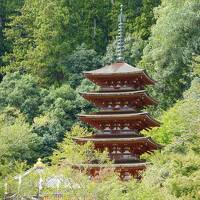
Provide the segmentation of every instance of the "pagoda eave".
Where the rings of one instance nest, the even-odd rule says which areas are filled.
[[[130,103],[132,105],[130,106],[141,107],[149,105],[157,105],[158,103],[158,101],[157,101],[148,95],[145,90],[140,90],[142,91],[138,91],[120,92],[100,92],[102,91],[96,92],[84,93],[84,92],[79,94],[84,98],[97,106],[101,107],[105,106],[106,102],[109,104],[109,103],[113,103],[111,104],[115,105],[115,102],[126,102],[129,104],[127,105],[128,107]]]
[[[114,120],[117,119],[145,119],[143,118],[147,119],[150,119],[160,124],[159,122],[150,117],[150,116],[147,112],[135,113],[128,113],[122,114],[124,113],[110,114],[106,114],[99,112],[98,113],[86,114],[79,114],[78,116],[83,118],[103,120],[103,121],[111,118]]]
[[[111,74],[96,74],[84,73],[84,76],[91,81],[100,86],[105,86],[107,81],[114,81],[125,80],[130,81],[130,79],[133,83],[138,84],[145,86],[146,85],[154,85],[156,82],[147,75],[143,72],[145,71],[141,71],[141,72],[134,73],[130,73],[116,74],[115,73]]]
[[[86,78],[98,85],[102,87],[102,90],[108,91],[125,90],[129,90],[140,87],[140,88],[145,86],[146,85],[153,85],[157,82],[150,77],[149,77],[145,70],[134,67],[124,62],[120,62],[122,63],[114,63],[110,65],[106,65],[106,66],[96,70],[88,71],[84,71],[83,73]]]
[[[144,162],[142,163],[125,163],[109,164],[74,164],[73,166],[74,168],[85,169],[94,169],[98,170],[107,168],[112,169],[112,168],[118,171],[119,170],[125,170],[123,169],[130,170],[141,170],[145,169],[148,164],[149,163]]]
[[[109,139],[105,138],[97,138],[99,139],[93,138],[74,138],[75,142],[80,145],[82,145],[88,142],[92,142],[94,145],[95,149],[99,149],[97,150],[102,151],[105,149],[107,149],[111,154],[112,156],[112,153],[116,146],[117,146],[120,148],[118,149],[121,153],[117,155],[118,154],[113,154],[113,157],[117,156],[121,156],[123,151],[125,151],[122,149],[129,149],[129,153],[127,152],[130,156],[134,154],[141,155],[146,152],[146,153],[150,154],[156,150],[161,149],[161,146],[152,141],[150,138],[128,138],[130,139],[122,138],[117,138],[119,139],[113,138]]]
[[[82,115],[78,115],[79,118],[84,122],[95,127],[96,128],[100,130],[105,130],[106,126],[109,126],[106,124],[111,124],[111,127],[113,123],[119,123],[124,124],[120,126],[123,126],[125,129],[127,122],[132,128],[130,129],[136,129],[140,130],[145,129],[151,129],[151,128],[160,126],[160,123],[154,119],[150,117],[148,113],[144,112],[142,113],[136,113],[126,114],[122,113],[114,114],[105,114],[97,113],[99,114]]]
[[[73,165],[72,167],[75,169],[77,169],[85,171],[92,177],[98,177],[103,170],[113,171],[119,173],[121,180],[130,180],[130,175],[135,178],[140,179],[141,177],[141,173],[146,169],[147,165],[147,163],[134,163],[126,164],[128,163],[125,163],[121,164],[109,164],[111,165],[103,164],[85,164]]]
[[[125,138],[119,138],[121,137],[115,138],[95,138],[91,136],[92,137],[88,137],[74,138],[74,140],[79,144],[84,144],[82,143],[92,142],[98,145],[99,144],[109,145],[109,144],[113,145],[114,144],[121,144],[125,145],[129,144],[134,145],[139,145],[141,144],[146,145],[155,149],[161,148],[161,146],[160,145],[155,143],[150,137],[143,137]]]
[[[116,62],[96,70],[88,71],[84,71],[83,73],[88,79],[99,78],[108,77],[112,79],[112,78],[119,77],[128,77],[141,76],[140,78],[142,78],[146,79],[147,83],[150,84],[155,84],[156,81],[149,77],[145,70],[132,66],[124,62]]]

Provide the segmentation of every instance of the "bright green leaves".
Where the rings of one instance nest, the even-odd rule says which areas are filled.
[[[164,109],[173,104],[176,100],[182,96],[182,92],[188,87],[192,78],[192,69],[190,66],[192,58],[192,54],[199,53],[198,47],[199,43],[199,13],[199,5],[198,1],[189,1],[185,0],[180,2],[172,1],[174,2],[164,1],[162,2],[161,6],[156,9],[156,14],[157,18],[156,25],[152,29],[152,35],[150,38],[149,43],[144,50],[144,55],[141,62],[142,66],[149,70],[151,74],[158,82],[156,89],[156,93],[160,99],[161,105]]]
[[[160,142],[163,143],[167,144],[171,143],[174,137],[177,136],[186,135],[192,131],[194,133],[198,133],[199,123],[200,117],[199,119],[200,113],[200,84],[198,79],[197,79],[192,82],[191,88],[184,93],[184,99],[179,101],[172,107],[167,111],[164,112],[160,119],[161,123],[162,123],[160,128],[154,128],[151,132],[150,130],[150,135],[151,135]]]
[[[1,113],[0,118],[0,138],[1,136],[0,145],[0,164],[6,160],[12,162],[13,162],[13,160],[29,161],[29,162],[33,160],[38,156],[37,151],[38,145],[40,144],[39,142],[39,138],[36,134],[31,132],[31,128],[30,126],[26,121],[24,116],[17,110],[14,108],[8,107]]]
[[[194,199],[199,200],[199,193],[200,165],[200,150],[199,146],[200,142],[200,96],[200,83],[198,79],[197,79],[192,82],[191,88],[184,93],[184,99],[179,101],[171,108],[167,111],[163,113],[161,120],[162,124],[160,128],[154,129],[148,133],[154,137],[160,142],[166,144],[161,153],[157,153],[152,160],[153,165],[147,170],[143,180],[142,185],[147,181],[152,183],[151,186],[160,190],[161,192],[163,189],[170,195],[175,195],[172,199],[176,199],[187,200]]]

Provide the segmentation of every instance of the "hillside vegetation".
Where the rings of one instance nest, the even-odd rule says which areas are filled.
[[[48,173],[53,174],[57,171],[69,177],[75,182],[79,181],[80,185],[79,192],[69,191],[67,198],[108,200],[183,200],[200,199],[200,70],[200,0],[103,0],[99,1],[89,0],[8,0],[2,0],[0,4],[0,136],[0,197],[4,193],[4,180],[14,176],[31,167],[40,156],[48,166]],[[91,90],[96,87],[88,81],[83,79],[81,71],[97,69],[106,63],[112,62],[116,56],[117,19],[121,3],[123,3],[126,17],[126,42],[124,55],[127,63],[145,69],[157,82],[154,88],[148,88],[149,93],[160,102],[159,106],[148,110],[162,123],[160,127],[144,133],[150,136],[163,145],[163,149],[151,156],[143,155],[152,163],[143,175],[143,179],[139,183],[134,180],[124,183],[120,182],[114,172],[106,172],[102,174],[102,179],[98,181],[91,181],[81,173],[73,174],[70,168],[65,167],[68,162],[84,159],[89,150],[93,148],[91,143],[82,148],[75,146],[71,138],[73,135],[90,134],[90,130],[78,121],[76,114],[92,111],[94,108],[80,97],[79,92]],[[101,157],[102,162],[108,162],[105,154],[101,155],[90,152],[92,157]],[[24,183],[24,192],[31,191]],[[11,180],[10,184],[16,189],[14,184]]]

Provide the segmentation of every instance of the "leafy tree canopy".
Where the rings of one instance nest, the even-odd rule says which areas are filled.
[[[145,47],[143,56],[142,60],[140,64],[149,71],[152,75],[158,82],[156,89],[156,94],[159,98],[161,103],[161,107],[165,109],[169,106],[173,104],[177,99],[181,97],[184,90],[189,87],[190,82],[192,78],[192,73],[191,75],[192,68],[190,67],[192,60],[192,54],[199,54],[200,35],[199,30],[199,7],[200,5],[198,0],[192,1],[188,0],[178,1],[172,1],[164,0],[161,5],[157,8],[155,13],[157,18],[156,24],[152,27],[152,35],[149,40],[149,44]]]
[[[75,88],[80,85],[80,84],[83,79],[82,73],[83,71],[87,71],[99,68],[101,67],[101,56],[98,55],[96,51],[92,49],[88,49],[85,44],[81,44],[83,45],[77,47],[69,56],[66,56],[65,60],[62,62],[64,62],[64,66],[66,77],[67,83],[69,83],[71,87]]]
[[[29,71],[43,78],[47,77],[49,82],[55,81],[60,82],[63,78],[63,67],[61,64],[62,59],[65,55],[68,50],[68,43],[66,38],[65,29],[67,29],[68,19],[68,10],[66,5],[63,0],[50,1],[51,0],[44,1],[40,1],[36,0],[32,1],[27,0],[21,10],[21,15],[16,17],[9,23],[9,27],[6,31],[6,35],[8,39],[13,43],[13,50],[5,55],[4,60],[7,65],[7,71],[15,71],[18,69]]]
[[[165,111],[161,117],[161,121],[162,125],[160,128],[156,128],[151,131],[148,134],[152,135],[157,140],[162,143],[168,144],[172,142],[174,136],[180,136],[186,134],[192,130],[193,133],[197,133],[199,131],[196,127],[200,113],[200,82],[199,78],[196,78],[192,83],[190,89],[188,90],[184,93],[184,99],[179,101],[171,108],[167,111]]]
[[[4,34],[4,31],[6,27],[6,25],[11,19],[13,17],[19,14],[19,11],[22,6],[24,2],[24,0],[11,0],[7,1],[3,0],[0,3],[0,45],[0,66],[4,65],[3,60],[2,62],[2,57],[5,53],[6,52],[11,49],[11,47]]]
[[[7,106],[10,106],[20,110],[20,112],[24,114],[25,120],[30,124],[32,128],[32,132],[37,133],[37,134],[42,142],[42,144],[38,151],[40,151],[41,156],[47,155],[51,152],[53,148],[56,148],[56,142],[61,141],[64,135],[65,131],[70,129],[72,125],[76,120],[76,114],[80,111],[81,107],[78,105],[76,100],[77,96],[76,92],[68,85],[63,85],[60,87],[52,87],[48,89],[40,86],[37,80],[33,76],[25,74],[24,76],[17,72],[15,73],[11,73],[6,75],[3,80],[0,84],[0,108],[2,112]]]
[[[40,144],[39,142],[40,142],[39,138],[36,134],[31,132],[31,128],[30,126],[26,121],[23,115],[18,111],[14,108],[8,107],[2,112],[1,111],[0,120],[0,138],[1,136],[0,145],[0,163],[10,160],[12,162],[16,160],[27,161],[32,161],[38,156],[37,149]]]

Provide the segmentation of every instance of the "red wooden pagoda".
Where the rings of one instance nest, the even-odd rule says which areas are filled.
[[[78,144],[83,144],[90,141],[94,143],[95,149],[101,151],[108,150],[110,159],[114,161],[113,162],[110,167],[114,168],[118,172],[122,178],[133,176],[138,177],[145,168],[147,163],[139,157],[144,153],[150,153],[159,148],[160,148],[160,145],[155,143],[150,137],[143,136],[140,132],[143,130],[148,130],[154,127],[159,126],[159,122],[154,119],[146,112],[141,111],[143,108],[150,105],[156,105],[158,102],[148,95],[144,88],[148,85],[152,85],[156,82],[150,78],[144,70],[132,66],[124,62],[122,55],[124,39],[123,34],[123,23],[124,19],[121,7],[121,13],[119,17],[119,28],[118,51],[118,58],[116,62],[96,70],[84,72],[85,77],[100,87],[99,91],[84,93],[80,93],[84,98],[99,108],[99,112],[88,114],[80,114],[79,117],[82,121],[88,124],[96,129],[95,133],[90,137],[74,138]],[[99,173],[100,169],[106,167],[106,165],[88,163],[87,166],[89,173],[94,176]]]

